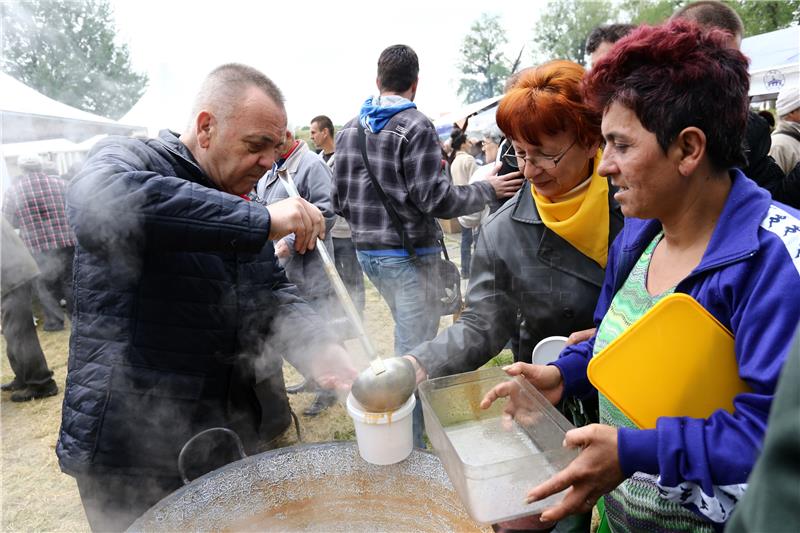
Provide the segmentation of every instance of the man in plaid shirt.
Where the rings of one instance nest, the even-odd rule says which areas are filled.
[[[67,311],[71,310],[72,292],[72,265],[74,249],[74,237],[69,227],[65,211],[65,183],[57,177],[48,176],[42,172],[42,159],[36,155],[19,156],[18,163],[24,174],[18,178],[6,194],[3,214],[12,225],[19,228],[21,238],[35,259],[42,274],[36,283],[37,293],[45,315],[44,330],[56,331],[64,329],[64,313],[59,302],[62,297],[67,300]]]
[[[437,293],[432,270],[440,250],[441,230],[435,218],[451,218],[481,210],[489,202],[514,195],[523,182],[517,173],[513,179],[492,175],[482,182],[456,187],[442,171],[440,146],[434,126],[426,116],[417,110],[413,101],[417,89],[419,65],[416,53],[407,45],[394,45],[384,50],[378,61],[377,83],[380,94],[367,100],[362,106],[360,114],[345,125],[336,137],[336,163],[333,174],[333,208],[350,223],[353,240],[361,266],[388,304],[395,320],[395,354],[402,355],[437,333],[439,316],[434,300]],[[387,212],[370,180],[358,143],[358,123],[365,127],[367,152],[371,169],[401,219],[405,233],[420,260],[415,261],[409,256]]]

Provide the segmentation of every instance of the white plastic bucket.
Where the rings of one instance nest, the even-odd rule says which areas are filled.
[[[534,364],[545,365],[556,360],[566,344],[568,338],[563,336],[552,336],[543,339],[534,347],[532,354],[532,360]]]
[[[374,413],[366,412],[359,402],[350,393],[346,403],[348,413],[354,422],[357,443],[360,456],[367,462],[378,465],[387,465],[399,462],[409,456],[413,448],[412,412],[416,402],[413,393],[405,404],[395,411],[380,413]]]

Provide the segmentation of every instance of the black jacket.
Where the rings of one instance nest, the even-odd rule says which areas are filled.
[[[604,278],[604,269],[545,226],[536,209],[530,190],[530,184],[526,182],[514,198],[503,205],[482,227],[472,262],[470,282],[466,296],[466,307],[458,321],[434,338],[410,351],[426,369],[430,377],[453,374],[476,369],[500,352],[514,332],[520,326],[519,360],[530,362],[532,349],[543,338],[554,335],[568,335],[575,331],[593,327],[593,314]],[[623,217],[613,197],[613,189],[609,194],[610,223],[608,248],[623,226]]]
[[[774,200],[781,202],[796,208],[800,208],[800,181],[797,176],[789,173],[785,176],[782,169],[770,155],[771,141],[769,126],[766,121],[755,112],[750,111],[748,117],[745,142],[747,150],[748,167],[742,169],[745,175],[770,192]]]
[[[286,340],[272,337],[278,315],[292,326],[290,338],[307,338],[313,332],[322,343],[333,338],[311,308],[302,301],[278,264],[268,237],[271,219],[264,206],[218,190],[175,135],[164,130],[158,139],[111,138],[95,147],[83,171],[70,183],[67,202],[69,219],[78,241],[75,251],[74,308],[69,364],[57,452],[62,470],[73,474],[106,471],[177,477],[176,460],[181,447],[193,434],[212,426],[227,426],[240,433],[250,449],[285,430],[291,421],[281,369]],[[307,356],[291,360],[301,370],[308,374]],[[255,384],[255,364],[267,379]]]

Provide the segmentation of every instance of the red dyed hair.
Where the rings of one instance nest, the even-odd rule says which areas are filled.
[[[575,130],[581,145],[588,147],[600,140],[600,131],[601,115],[585,104],[580,88],[580,84],[585,72],[581,66],[573,62],[564,60],[556,60],[522,72],[519,77],[500,102],[496,116],[497,125],[511,140],[520,140],[536,145],[541,145],[541,135],[554,135],[567,130]]]
[[[729,36],[721,30],[706,30],[687,20],[675,20],[660,26],[642,26],[616,43],[614,47],[587,75],[583,86],[586,102],[600,113],[616,102],[632,110],[645,129],[655,134],[660,146],[665,153],[680,132],[687,127],[697,127],[706,134],[707,145],[706,149],[710,162],[718,169],[725,170],[738,166],[746,166],[743,143],[747,119],[749,82],[748,61],[740,52],[726,46]]]

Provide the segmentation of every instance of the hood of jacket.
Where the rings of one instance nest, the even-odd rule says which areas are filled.
[[[386,96],[374,96],[367,99],[362,106],[359,115],[359,121],[363,127],[373,133],[376,133],[382,130],[393,116],[404,110],[412,108],[416,108],[416,104],[401,96],[395,95],[388,95]]]

